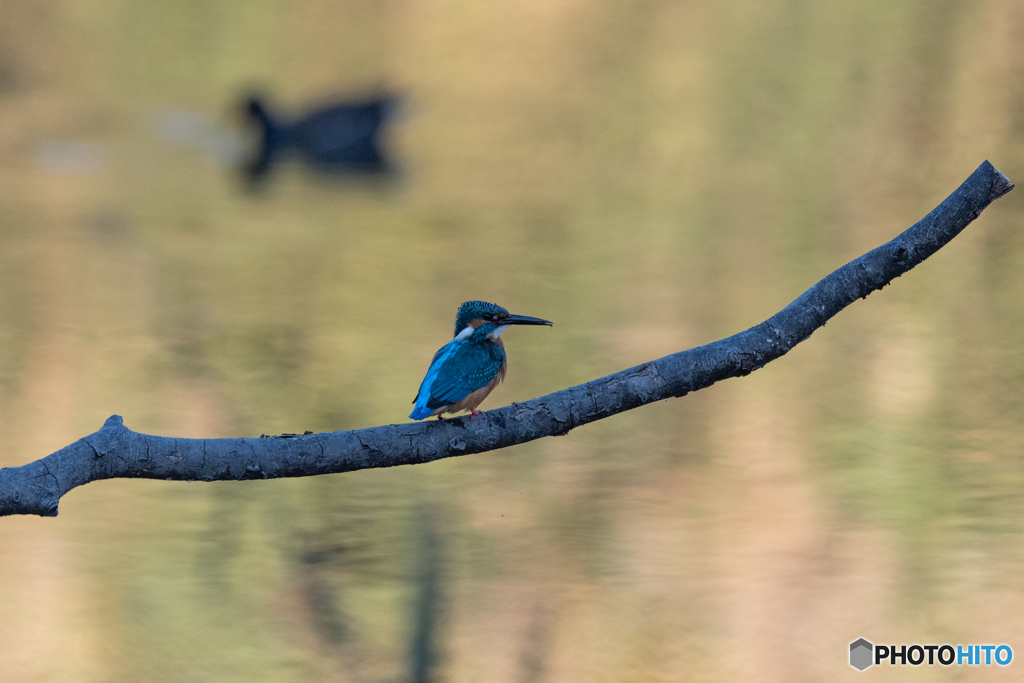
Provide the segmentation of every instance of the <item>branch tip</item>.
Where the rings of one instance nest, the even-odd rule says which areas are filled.
[[[989,194],[989,200],[993,201],[1003,196],[1012,190],[1015,186],[1009,178],[986,160],[981,166],[986,170],[991,169],[995,175]]]

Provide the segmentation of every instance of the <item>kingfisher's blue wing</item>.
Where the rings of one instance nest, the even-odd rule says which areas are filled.
[[[503,348],[496,344],[456,339],[440,349],[435,355],[414,402],[416,406],[412,416],[422,415],[428,416],[438,408],[458,402],[473,392],[485,386],[497,375],[505,358]]]
[[[504,354],[500,346],[490,343],[482,344],[469,342],[459,346],[454,353],[441,363],[436,376],[430,387],[430,399],[427,404],[430,409],[455,403],[463,399],[471,393],[485,386],[497,375],[504,360]]]

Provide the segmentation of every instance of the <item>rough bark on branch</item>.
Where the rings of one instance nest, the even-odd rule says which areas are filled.
[[[140,434],[125,427],[120,416],[111,416],[100,430],[40,460],[21,466],[0,469],[0,515],[25,514],[56,516],[60,497],[75,487],[93,481],[112,478],[141,478],[197,481],[234,480],[305,476],[426,462],[502,448],[548,436],[564,435],[574,428],[654,401],[683,396],[730,377],[746,375],[788,352],[846,306],[880,288],[923,261],[955,237],[993,201],[1013,189],[1010,180],[986,161],[952,194],[922,220],[892,240],[831,273],[767,321],[725,339],[687,350],[533,400],[482,413],[472,421],[467,418],[391,425],[339,432],[261,438],[181,439]]]

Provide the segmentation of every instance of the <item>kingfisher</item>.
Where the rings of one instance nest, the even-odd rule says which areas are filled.
[[[409,417],[418,421],[433,416],[443,419],[442,414],[468,410],[473,418],[480,412],[477,408],[506,375],[507,361],[501,334],[510,325],[554,325],[550,321],[528,316],[511,314],[504,308],[495,304],[481,301],[468,301],[461,304],[457,312],[454,339],[436,352],[425,377],[413,402],[415,407]]]

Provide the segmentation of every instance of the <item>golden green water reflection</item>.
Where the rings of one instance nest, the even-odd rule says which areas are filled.
[[[736,332],[764,320],[829,271],[892,237],[928,212],[986,158],[1018,182],[1024,177],[1024,8],[1019,2],[510,2],[6,2],[0,38],[0,466],[23,465],[96,430],[114,412],[136,431],[189,438],[347,429],[403,421],[432,352],[447,339],[458,303],[477,297],[556,322],[553,329],[506,332],[510,377],[483,407],[534,397]],[[433,681],[821,681],[861,675],[846,664],[848,642],[862,636],[879,643],[1007,643],[1024,656],[1024,352],[1024,200],[1020,189],[998,202],[950,246],[884,291],[856,304],[780,361],[750,376],[530,445],[423,466],[288,481],[202,484],[118,480],[91,484],[66,496],[57,519],[0,519],[0,669],[3,682],[409,681],[426,632]],[[321,178],[299,167],[282,167],[262,193],[249,193],[210,151],[161,138],[154,123],[164,112],[198,112],[217,130],[233,131],[235,102],[256,85],[293,110],[330,96],[393,90],[404,100],[387,142],[403,171],[388,182]],[[1016,677],[1011,667],[874,669],[869,675],[967,680]]]

